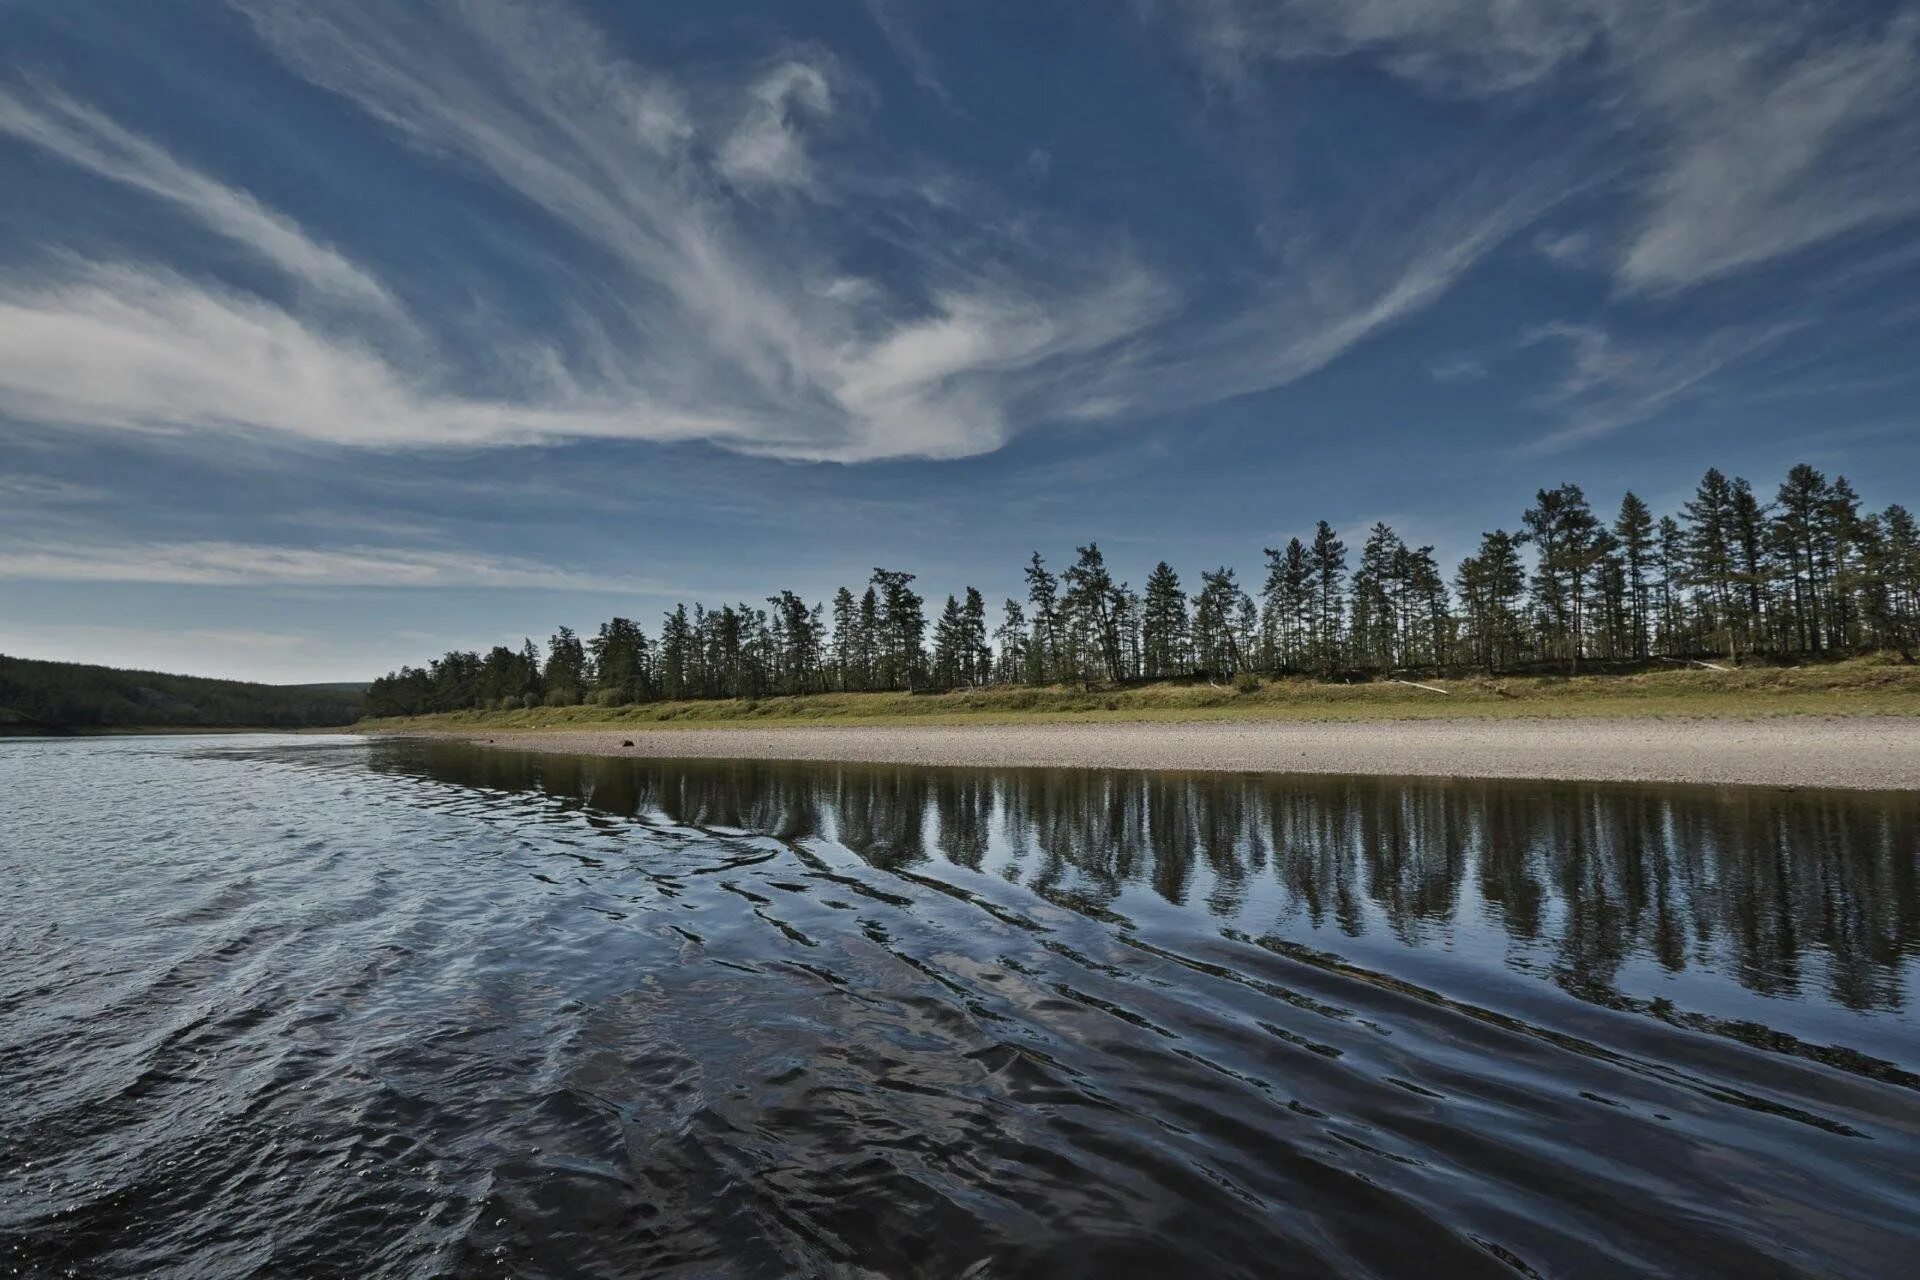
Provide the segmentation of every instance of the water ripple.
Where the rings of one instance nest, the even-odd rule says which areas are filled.
[[[1899,1274],[1920,1240],[1920,1044],[1907,997],[1920,955],[1920,799],[1646,788],[570,760],[352,738],[0,742],[0,868],[11,884],[0,941],[0,1269],[27,1276],[990,1276],[1243,1275]]]

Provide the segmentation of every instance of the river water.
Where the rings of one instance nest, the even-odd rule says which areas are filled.
[[[599,760],[354,738],[231,737],[0,741],[0,1275],[107,1277],[742,1276],[1911,1275],[1920,1249],[1920,796],[1627,786]]]

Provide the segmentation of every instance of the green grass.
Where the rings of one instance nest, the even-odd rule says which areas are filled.
[[[1752,667],[1726,672],[1687,668],[1569,678],[1540,676],[1421,680],[1449,691],[1441,695],[1387,681],[1347,684],[1271,679],[1248,691],[1193,683],[1164,683],[1107,690],[1072,687],[982,689],[933,695],[895,693],[821,694],[748,700],[689,701],[621,707],[571,706],[364,720],[356,728],[369,730],[464,729],[716,728],[784,724],[876,725],[1239,720],[1341,721],[1452,718],[1574,717],[1751,718],[1803,715],[1920,715],[1920,666],[1872,657],[1807,667]]]

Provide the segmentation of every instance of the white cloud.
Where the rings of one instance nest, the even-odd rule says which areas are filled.
[[[720,146],[717,162],[720,173],[736,186],[809,187],[812,183],[812,171],[799,125],[806,116],[823,117],[831,111],[832,95],[826,75],[820,68],[803,61],[788,59],[767,73],[752,89],[745,114]]]
[[[1658,5],[1602,0],[1178,0],[1198,57],[1222,76],[1244,80],[1264,60],[1351,57],[1372,61],[1430,92],[1472,96],[1529,95],[1560,115],[1567,101],[1539,91],[1572,87],[1647,160],[1625,173],[1640,210],[1610,254],[1617,281],[1627,291],[1672,292],[1780,258],[1857,229],[1915,216],[1920,204],[1920,21],[1911,12],[1874,24],[1842,25],[1826,8],[1780,0],[1688,0]],[[1541,248],[1572,250],[1576,242],[1564,232]]]
[[[545,403],[519,404],[465,399],[434,388],[431,370],[401,371],[368,341],[327,330],[260,299],[199,285],[167,273],[120,267],[81,269],[54,283],[0,282],[0,412],[20,419],[122,429],[238,427],[342,444],[368,446],[518,443],[552,437],[737,438],[749,427],[738,422],[687,414],[634,399],[602,404],[568,387]]]
[[[287,6],[236,0],[268,46],[299,74],[358,106],[421,155],[498,186],[548,222],[559,322],[524,331],[510,306],[482,307],[458,334],[399,311],[395,291],[288,218],[84,105],[56,94],[0,97],[0,128],[97,175],[164,200],[303,284],[302,297],[281,303],[148,265],[45,261],[0,279],[0,414],[59,425],[127,430],[258,432],[360,447],[481,446],[578,437],[713,441],[737,451],[811,460],[954,457],[990,450],[1034,423],[1190,407],[1299,380],[1434,304],[1495,253],[1575,197],[1616,179],[1590,127],[1563,120],[1447,151],[1424,173],[1395,173],[1394,195],[1343,207],[1261,209],[1265,244],[1208,294],[1116,234],[1027,207],[856,132],[841,69],[820,50],[794,51],[758,67],[650,69],[623,57],[566,5]],[[1555,9],[1523,0],[1307,0],[1266,8],[1195,0],[1201,45],[1225,66],[1275,57],[1367,56],[1433,91],[1494,95],[1589,71],[1627,85],[1608,129],[1659,132],[1662,175],[1625,244],[1595,250],[1579,226],[1535,242],[1552,257],[1614,252],[1627,289],[1673,290],[1902,208],[1883,162],[1865,163],[1844,202],[1811,177],[1878,124],[1868,88],[1904,93],[1908,54],[1830,41],[1793,57],[1756,35],[1782,73],[1765,78],[1759,52],[1701,92],[1717,103],[1690,134],[1677,123],[1690,102],[1680,49],[1705,48],[1691,26],[1663,52],[1650,23],[1593,0]],[[1750,149],[1721,118],[1758,93],[1777,108],[1758,115],[1808,141],[1748,209],[1721,205],[1704,175]],[[815,162],[815,134],[835,130],[835,164]],[[470,375],[476,346],[490,353],[485,393]],[[487,280],[458,282],[484,299]]]
[[[1593,264],[1597,248],[1594,234],[1586,229],[1560,232],[1542,232],[1534,238],[1533,244],[1542,256],[1559,265],[1572,268],[1586,268]]]
[[[84,485],[49,477],[24,474],[0,475],[0,499],[9,505],[29,508],[50,505],[75,505],[102,502],[111,496],[107,490],[96,486]]]
[[[1538,328],[1524,339],[1525,344],[1563,343],[1568,353],[1566,369],[1557,385],[1537,403],[1560,420],[1557,427],[1527,445],[1527,452],[1541,454],[1560,452],[1649,419],[1680,404],[1695,401],[1709,392],[1713,379],[1725,369],[1770,351],[1802,325],[1757,322],[1712,330],[1684,340],[1626,341],[1596,326],[1556,323]]]
[[[426,316],[406,318],[406,337],[331,310],[281,304],[150,266],[56,261],[0,279],[0,412],[53,424],[121,429],[265,431],[337,443],[383,446],[482,445],[585,436],[712,440],[744,452],[835,460],[975,453],[1004,441],[1017,404],[1021,424],[1067,411],[1042,369],[1064,353],[1089,358],[1161,317],[1143,270],[1126,252],[1083,236],[1063,259],[1030,226],[924,200],[931,187],[950,199],[964,186],[870,157],[871,175],[813,172],[801,131],[832,116],[838,99],[824,55],[787,56],[745,83],[684,83],[621,59],[567,6],[295,9],[242,3],[266,42],[298,72],[360,106],[423,154],[482,174],[541,212],[593,266],[555,279],[568,320],[532,335],[514,329],[510,309],[493,309],[480,332],[432,335]],[[388,296],[379,283],[254,199],[199,174],[98,112],[63,98],[53,107],[8,100],[11,129],[78,166],[167,199],[310,284]],[[992,335],[969,359],[914,365],[932,327],[963,327],[984,315],[1045,317]],[[908,270],[888,284],[847,271],[845,246],[870,229],[879,222]],[[434,342],[492,350],[491,394],[478,397]],[[805,186],[825,202],[764,207],[738,193]],[[882,206],[840,216],[826,199],[843,180]],[[949,249],[959,224],[973,245],[964,256]]]
[[[849,350],[835,368],[832,384],[837,398],[879,429],[866,446],[874,456],[901,443],[905,432],[912,451],[929,457],[952,456],[1001,443],[1009,432],[1006,410],[1020,407],[1022,387],[1032,387],[1039,398],[1049,389],[1048,363],[1099,350],[1129,335],[1165,309],[1168,299],[1158,282],[1144,271],[1110,280],[1104,292],[1090,294],[1071,308],[1041,306],[1011,291],[991,289],[937,299],[932,315],[894,328],[882,341]]]
[[[1233,78],[1244,76],[1261,60],[1341,57],[1359,54],[1379,61],[1398,74],[1437,90],[1470,94],[1497,93],[1531,84],[1591,46],[1604,24],[1595,4],[1549,0],[1278,0],[1177,0],[1186,13],[1196,52],[1214,72]]]
[[[1920,213],[1920,65],[1915,61],[1920,22],[1910,15],[1876,36],[1822,42],[1804,50],[1763,27],[1753,34],[1714,27],[1675,46],[1642,48],[1640,80],[1650,108],[1663,118],[1671,134],[1665,162],[1647,193],[1645,215],[1619,260],[1620,279],[1630,288],[1660,291],[1679,288],[1805,249],[1848,231]]]
[[[815,166],[805,134],[833,120],[842,96],[826,54],[789,54],[746,79],[671,77],[623,59],[565,6],[288,7],[238,1],[268,45],[299,73],[363,109],[422,154],[488,178],[546,217],[591,267],[557,279],[567,323],[526,334],[502,311],[476,331],[436,335],[427,318],[400,315],[391,290],[278,212],[198,171],[93,109],[57,95],[0,100],[1,127],[93,173],[169,201],[212,231],[274,263],[325,300],[383,299],[392,316],[276,302],[151,266],[53,261],[0,278],[0,413],[57,425],[128,430],[260,432],[362,447],[497,445],[556,438],[707,439],[744,452],[827,460],[962,456],[995,448],[1029,424],[1208,402],[1300,378],[1431,302],[1565,189],[1567,175],[1503,177],[1487,157],[1461,193],[1333,227],[1299,226],[1285,263],[1249,264],[1255,285],[1234,308],[1200,314],[1121,237],[1012,207],[960,176],[869,146],[852,162]],[[488,394],[480,395],[436,343],[492,352]],[[895,266],[884,278],[849,267],[876,243]],[[807,191],[804,202],[751,198],[771,189]]]
[[[40,581],[216,586],[468,588],[528,588],[645,593],[657,588],[645,582],[577,573],[532,561],[447,551],[372,547],[314,548],[204,541],[167,544],[39,544],[16,541],[0,549],[0,579]]]
[[[482,173],[551,219],[606,264],[594,298],[617,315],[575,305],[566,346],[509,331],[485,335],[512,395],[475,398],[423,342],[391,343],[361,328],[139,266],[96,267],[0,282],[0,409],[73,426],[252,429],[358,445],[480,445],[574,436],[712,440],[745,452],[842,461],[981,453],[1035,422],[1203,403],[1296,379],[1433,301],[1560,189],[1527,176],[1332,234],[1272,270],[1235,312],[1194,315],[1168,280],[1115,237],[1008,207],[961,177],[870,150],[858,166],[813,167],[800,129],[833,113],[838,97],[823,54],[792,55],[734,86],[683,83],[620,58],[570,9],[551,4],[396,11],[241,3],[264,39],[299,73],[357,104],[423,153]],[[877,233],[901,269],[883,280],[849,271],[844,245]],[[772,185],[804,186],[817,200],[763,205],[737,196]]]
[[[45,84],[34,84],[30,100],[0,85],[0,133],[28,142],[73,165],[166,202],[212,231],[276,266],[298,282],[337,300],[389,309],[394,304],[382,285],[338,252],[311,239],[296,223],[266,208],[248,194],[221,183],[175,159],[163,149]]]
[[[1503,245],[1591,180],[1580,149],[1563,139],[1560,149],[1537,156],[1518,143],[1494,156],[1461,152],[1428,172],[1397,174],[1394,194],[1296,236],[1277,265],[1261,281],[1255,298],[1237,314],[1210,325],[1193,325],[1188,341],[1145,355],[1126,391],[1172,408],[1291,383],[1319,371],[1363,343],[1429,308]]]
[[[1484,361],[1472,355],[1457,355],[1437,362],[1429,366],[1429,374],[1438,382],[1457,385],[1482,381],[1490,375]]]
[[[949,110],[955,109],[951,95],[937,74],[932,56],[913,31],[909,19],[897,0],[865,0],[867,11],[888,44],[913,76],[919,86],[935,96]]]

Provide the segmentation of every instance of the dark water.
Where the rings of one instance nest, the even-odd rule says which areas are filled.
[[[1598,786],[586,761],[404,743],[238,738],[0,743],[0,1273],[96,1276],[1912,1275],[1920,1247],[1920,797]]]

